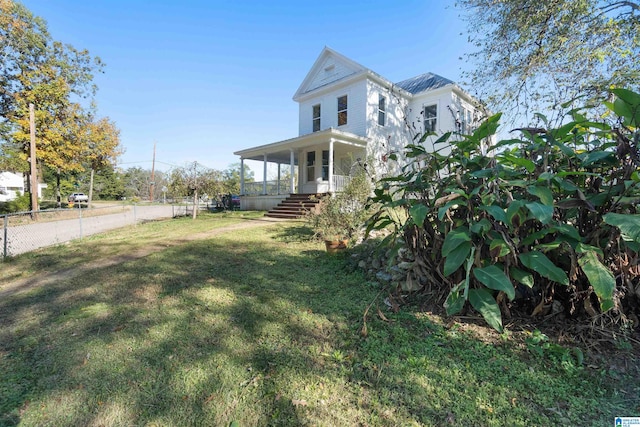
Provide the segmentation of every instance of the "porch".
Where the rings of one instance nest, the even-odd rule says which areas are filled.
[[[241,210],[269,210],[279,204],[291,193],[314,194],[340,191],[348,184],[353,166],[359,159],[366,157],[367,139],[357,135],[330,128],[329,129],[290,139],[235,152],[234,154],[241,157]],[[263,164],[262,181],[252,182],[245,182],[245,160],[259,161]],[[277,177],[269,179],[268,173],[269,165],[277,165]],[[283,165],[288,166],[283,174]]]

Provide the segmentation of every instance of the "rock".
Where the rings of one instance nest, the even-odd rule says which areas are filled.
[[[374,258],[371,263],[372,268],[379,270],[381,267],[381,263],[380,259],[376,258]]]
[[[408,271],[413,269],[414,262],[410,262],[402,261],[404,262],[400,262],[397,266],[399,266],[397,267],[405,271]]]
[[[385,283],[390,283],[392,280],[392,275],[383,271],[378,271],[376,274],[376,278],[382,282]]]

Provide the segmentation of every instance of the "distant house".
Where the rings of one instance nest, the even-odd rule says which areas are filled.
[[[478,103],[451,80],[431,73],[423,74],[394,84],[378,74],[325,46],[293,97],[299,105],[299,136],[234,152],[241,158],[242,169],[246,160],[257,160],[264,164],[263,182],[241,183],[242,209],[270,209],[291,193],[314,194],[339,191],[348,180],[357,159],[375,159],[377,168],[384,168],[388,156],[392,153],[402,154],[404,147],[413,142],[413,136],[430,130],[438,135],[451,131],[468,134],[479,120]],[[287,182],[279,176],[276,182],[267,182],[267,165],[289,165]],[[424,142],[431,149],[436,136],[431,136]]]
[[[17,193],[24,194],[25,190],[25,183],[23,175],[4,171],[6,172],[0,172],[0,202],[5,202],[13,200],[19,195]]]
[[[0,202],[6,202],[14,200],[18,197],[18,193],[22,195],[25,193],[25,178],[23,174],[4,171],[0,173]],[[42,198],[42,189],[47,188],[47,184],[39,183],[38,186],[38,197]]]

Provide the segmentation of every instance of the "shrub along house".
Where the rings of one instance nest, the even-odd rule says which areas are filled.
[[[299,105],[299,135],[293,138],[234,152],[241,158],[242,177],[244,177],[244,160],[255,160],[263,162],[263,182],[241,183],[241,209],[272,210],[273,216],[278,216],[278,209],[286,214],[286,209],[275,207],[289,197],[298,203],[309,195],[340,191],[348,180],[356,162],[368,159],[377,175],[385,174],[386,159],[393,152],[400,157],[406,145],[412,143],[415,134],[431,131],[439,135],[449,131],[468,133],[479,119],[476,101],[451,80],[431,73],[423,74],[394,84],[378,74],[325,46],[293,97]],[[267,182],[267,168],[269,163],[278,165],[278,178],[276,182]],[[286,180],[281,179],[279,167],[284,164],[290,169]],[[432,146],[437,136],[430,136],[424,143]]]

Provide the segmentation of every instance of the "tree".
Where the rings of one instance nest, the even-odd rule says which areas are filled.
[[[640,74],[637,62],[640,55],[640,3],[636,0],[561,0],[549,1],[527,0],[458,0],[456,5],[467,12],[469,39],[478,50],[468,56],[476,67],[465,75],[471,85],[493,110],[514,111],[513,115],[545,110],[558,106],[560,100],[573,99],[578,96],[586,96],[592,99],[602,97],[611,86],[637,88],[640,82]]]
[[[124,173],[123,179],[124,185],[124,192],[126,198],[133,199],[139,199],[149,194],[150,176],[151,174],[149,170],[142,169],[141,167],[133,167],[127,169]]]
[[[91,204],[93,193],[93,185],[95,172],[113,165],[122,151],[120,147],[119,131],[113,122],[106,118],[95,121],[90,121],[86,126],[84,134],[84,142],[87,151],[84,156],[84,161],[88,163],[90,171],[89,204]]]
[[[125,196],[124,181],[124,174],[110,166],[106,166],[98,170],[95,175],[94,184],[94,189],[97,195],[96,197],[103,200],[118,200]]]
[[[61,173],[75,173],[83,170],[80,159],[83,152],[81,136],[86,115],[81,105],[71,99],[92,96],[97,88],[91,83],[95,72],[101,71],[103,65],[99,58],[91,57],[86,49],[81,51],[52,39],[48,32],[45,20],[35,16],[22,4],[9,0],[0,0],[0,50],[2,57],[0,64],[0,140],[3,144],[2,152],[19,156],[13,167],[26,170],[26,160],[29,155],[29,104],[35,104],[36,117],[38,160],[42,165],[56,169]]]
[[[232,163],[227,169],[223,171],[223,173],[225,184],[225,193],[231,193],[236,194],[240,193],[241,163]],[[254,182],[254,173],[245,163],[244,168],[244,178],[245,182]]]

